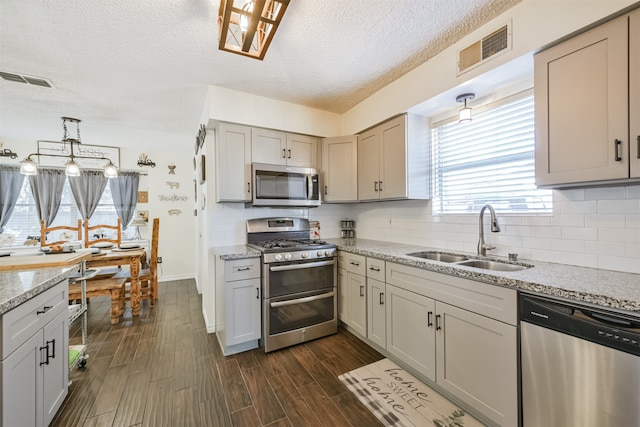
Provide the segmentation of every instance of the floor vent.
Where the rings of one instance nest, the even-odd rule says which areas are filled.
[[[511,32],[510,25],[507,24],[478,41],[463,49],[458,52],[458,76],[482,64],[496,55],[507,51],[511,49]]]
[[[0,71],[0,77],[5,80],[19,83],[23,83],[38,86],[51,88],[53,85],[49,80],[32,76],[22,75]]]

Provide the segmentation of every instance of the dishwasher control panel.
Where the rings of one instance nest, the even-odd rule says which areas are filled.
[[[586,306],[570,304],[566,302],[526,295],[520,295],[520,321],[537,325],[569,335],[596,343],[628,353],[640,356],[640,319]]]

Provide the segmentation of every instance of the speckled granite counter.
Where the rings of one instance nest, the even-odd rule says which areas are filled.
[[[0,272],[0,315],[1,315],[50,288],[68,277],[76,269],[72,267],[55,267],[51,268],[40,268],[29,270],[25,270],[4,272]]]
[[[261,256],[261,253],[257,250],[249,247],[245,245],[237,245],[235,246],[231,246],[211,247],[210,249],[214,255],[219,256],[223,260],[245,259],[248,258],[257,258]]]
[[[430,250],[450,251],[427,247],[360,239],[327,239],[331,243],[336,244],[339,250],[442,273],[531,292],[595,304],[640,314],[640,275],[627,273],[535,261],[523,260],[523,264],[533,265],[533,268],[512,272],[492,271],[454,264],[427,260],[405,255],[411,252]],[[479,257],[474,254],[455,251],[470,258],[506,260],[496,257]]]

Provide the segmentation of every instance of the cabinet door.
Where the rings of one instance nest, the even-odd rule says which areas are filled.
[[[387,326],[386,330],[387,338],[386,349],[401,360],[408,364],[428,378],[434,381],[436,380],[435,331],[434,321],[435,301],[423,296],[394,286],[386,283],[386,318]]]
[[[43,398],[44,418],[44,425],[48,425],[52,420],[66,397],[68,392],[68,333],[69,329],[67,312],[63,312],[55,319],[45,326],[44,331],[44,346],[49,348],[49,352],[48,364],[42,365],[44,378]]]
[[[230,201],[251,201],[251,129],[240,125],[221,123],[217,129],[216,158],[216,176],[217,190],[216,198],[217,202]]]
[[[407,197],[406,142],[406,115],[402,115],[380,125],[381,144],[382,150],[380,166],[380,178],[379,183],[380,199],[394,199]]]
[[[43,333],[39,331],[16,350],[2,362],[2,426],[43,426],[42,396],[43,384],[43,371],[40,363],[44,361],[44,351],[40,351],[43,344]]]
[[[318,139],[310,136],[297,134],[286,134],[286,164],[292,166],[317,168],[318,164],[317,158],[318,154]]]
[[[629,52],[630,56],[629,60],[630,104],[630,141],[631,147],[630,158],[631,162],[630,169],[630,174],[632,178],[640,178],[640,10],[637,10],[630,14],[630,23]]]
[[[274,164],[285,165],[287,160],[286,133],[268,129],[256,128],[252,128],[251,137],[251,145],[252,161],[258,163]]]
[[[324,202],[331,202],[358,201],[358,182],[357,169],[358,165],[357,154],[357,136],[346,136],[342,137],[326,138],[322,140],[322,161]]]
[[[386,284],[377,280],[368,278],[367,283],[367,338],[378,345],[384,348],[386,345],[386,309],[385,305],[386,291]]]
[[[225,345],[229,346],[243,343],[261,338],[261,334],[260,279],[241,280],[241,281],[227,282],[225,291],[227,320],[226,321],[227,332]]]
[[[366,289],[365,277],[351,272],[347,272],[347,286],[349,295],[347,296],[349,318],[348,325],[356,332],[366,338],[367,330]]]
[[[545,185],[586,182],[612,179],[627,178],[629,169],[628,130],[628,45],[627,16],[605,24],[540,53],[535,56],[536,185]]]
[[[513,326],[437,301],[436,305],[437,311],[436,325],[437,329],[437,383],[449,392],[466,402],[500,425],[518,426],[517,345],[517,328]]]
[[[358,136],[358,153],[357,151],[358,163],[357,167],[358,173],[358,200],[376,200],[380,198],[380,193],[378,189],[380,172],[379,173],[380,163],[380,138],[379,127],[375,128],[363,133]]]
[[[348,310],[349,305],[348,300],[349,296],[347,278],[347,272],[342,268],[338,268],[338,318],[342,323],[348,324],[349,315]]]

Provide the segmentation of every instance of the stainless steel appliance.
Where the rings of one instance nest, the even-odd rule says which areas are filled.
[[[522,382],[522,411],[524,427],[581,426],[640,426],[640,318],[588,306],[523,294],[520,298]]]
[[[252,163],[252,176],[254,187],[252,204],[255,206],[318,207],[321,203],[319,175],[317,169],[257,163]]]
[[[309,239],[309,223],[307,219],[299,218],[263,218],[247,220],[247,235],[248,245],[262,251],[262,289],[263,305],[262,316],[263,320],[261,346],[267,352],[321,337],[337,332],[337,266],[335,245],[322,241]]]

